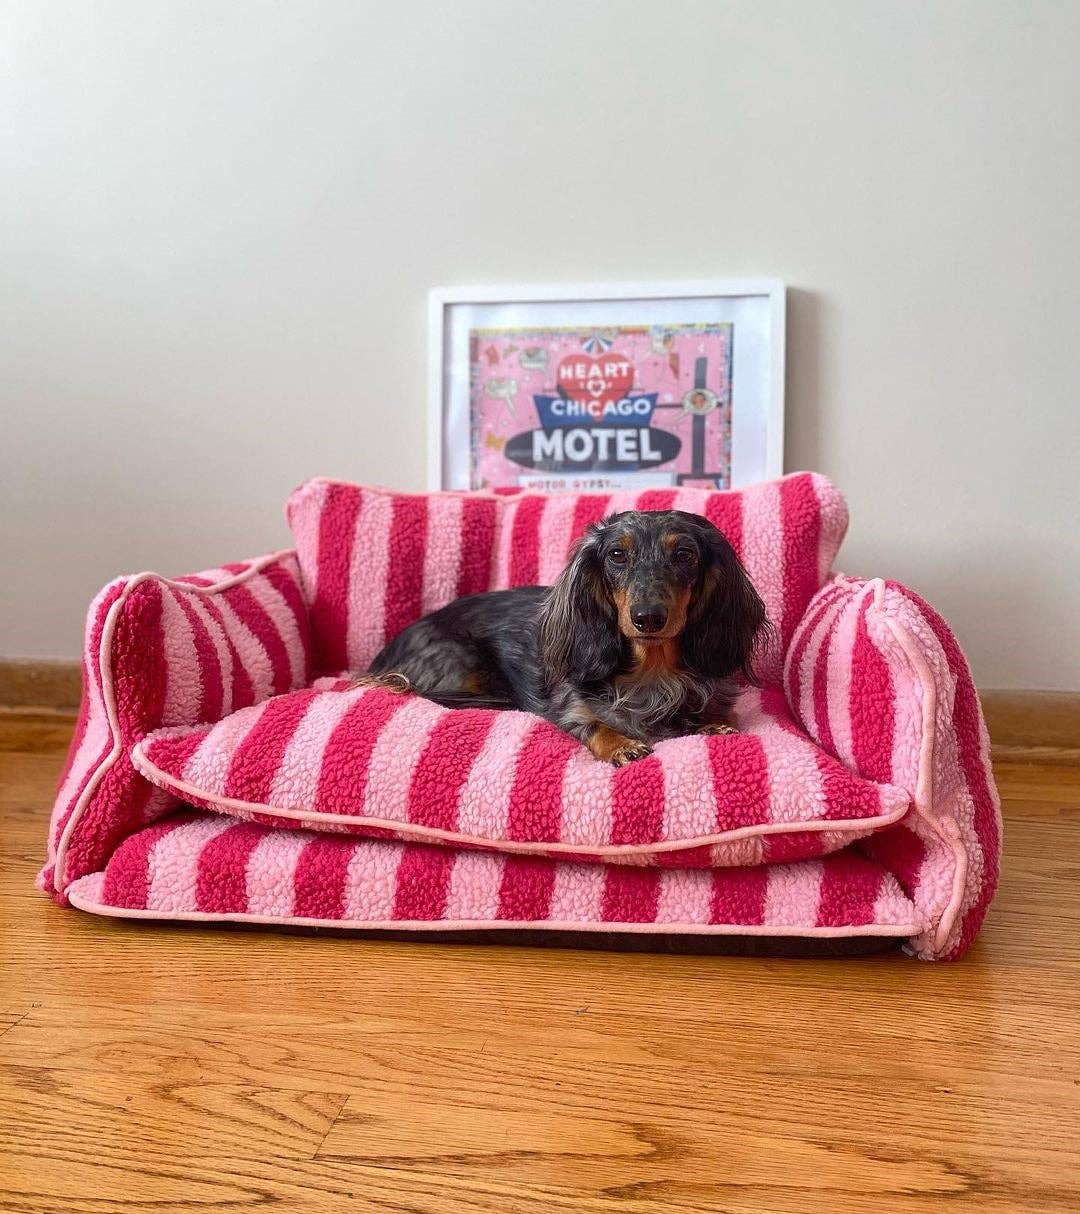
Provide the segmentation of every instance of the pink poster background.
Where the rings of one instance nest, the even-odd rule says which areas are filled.
[[[674,433],[683,443],[677,456],[651,472],[599,471],[582,474],[551,475],[552,487],[608,489],[631,488],[636,484],[675,484],[678,474],[691,474],[693,416],[683,403],[694,390],[697,359],[707,359],[705,385],[718,404],[705,415],[704,471],[713,474],[707,479],[683,479],[683,485],[717,488],[729,488],[731,459],[731,357],[733,326],[727,323],[688,325],[505,329],[478,329],[470,331],[470,483],[473,488],[517,486],[523,477],[534,483],[541,475],[505,458],[504,451],[508,438],[541,425],[533,395],[557,394],[557,369],[567,356],[601,365],[621,356],[632,365],[633,381],[627,394],[656,393],[658,400],[650,425]],[[611,419],[581,424],[639,424]]]

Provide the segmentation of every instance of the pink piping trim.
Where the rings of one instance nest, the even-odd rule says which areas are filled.
[[[917,811],[945,844],[952,849],[955,859],[952,895],[938,921],[933,940],[934,951],[942,950],[952,930],[962,904],[966,884],[968,861],[967,852],[954,825],[950,820],[939,820],[935,814],[932,799],[934,743],[934,726],[936,719],[936,686],[931,671],[918,643],[904,627],[884,612],[885,584],[883,579],[875,579],[874,605],[881,610],[885,621],[908,660],[923,689],[923,728],[914,802]],[[946,830],[947,825],[953,825],[953,830]]]
[[[271,564],[295,554],[295,549],[276,552],[254,560],[248,569],[205,587],[166,578],[149,571],[132,576],[108,612],[99,643],[99,667],[101,690],[112,740],[112,749],[89,780],[73,810],[58,842],[54,870],[54,887],[62,892],[67,849],[74,829],[102,779],[121,756],[123,750],[115,698],[111,660],[111,646],[120,610],[133,590],[146,581],[155,580],[168,588],[209,596],[243,583]]]
[[[160,787],[194,798],[202,804],[228,810],[273,815],[288,819],[389,829],[407,838],[434,839],[456,843],[478,844],[486,849],[500,852],[613,856],[634,856],[673,852],[761,835],[853,830],[864,836],[880,826],[894,824],[908,812],[910,802],[906,802],[887,814],[857,819],[816,819],[802,823],[762,823],[709,835],[645,845],[596,845],[592,847],[560,842],[499,841],[409,822],[358,815],[332,814],[320,811],[291,809],[219,796],[208,796],[206,791],[161,771],[142,751],[142,741],[131,751],[131,761],[138,771]]]
[[[110,906],[79,897],[82,878],[72,884],[67,891],[71,903],[80,910],[108,917],[203,922],[245,922],[267,925],[289,924],[295,926],[363,930],[400,930],[433,932],[463,930],[489,930],[512,929],[617,932],[644,934],[793,936],[826,938],[850,936],[894,936],[902,939],[925,930],[918,923],[895,925],[873,924],[844,927],[806,927],[795,931],[788,925],[747,925],[731,924],[591,922],[536,920],[336,920],[297,916],[277,916],[236,912],[163,912]]]

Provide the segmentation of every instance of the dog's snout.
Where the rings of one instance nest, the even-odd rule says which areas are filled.
[[[640,632],[645,634],[658,632],[664,627],[667,621],[667,607],[662,603],[643,603],[632,607],[629,614],[634,627]]]

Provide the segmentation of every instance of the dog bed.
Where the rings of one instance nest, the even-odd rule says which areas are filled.
[[[893,937],[922,959],[958,958],[971,943],[995,889],[1000,848],[1000,816],[979,705],[963,655],[942,619],[899,584],[830,574],[847,521],[843,498],[822,476],[801,473],[741,491],[655,490],[635,495],[401,494],[321,480],[301,486],[288,505],[297,550],[174,580],[146,573],[109,584],[91,607],[86,633],[83,706],[54,809],[41,885],[62,903],[103,915],[403,930],[520,930],[819,937]],[[727,533],[766,603],[776,630],[761,663],[764,687],[744,691],[737,709],[740,734],[663,741],[651,756],[616,771],[553,726],[525,713],[445,709],[416,696],[354,686],[339,673],[363,669],[385,641],[420,615],[468,592],[553,580],[584,527],[614,509],[691,509]]]

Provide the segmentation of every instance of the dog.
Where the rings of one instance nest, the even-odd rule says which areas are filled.
[[[635,511],[613,514],[588,528],[553,587],[530,586],[463,597],[417,621],[386,644],[360,682],[418,694],[450,707],[516,708],[542,716],[584,743],[596,758],[620,766],[648,755],[654,742],[689,733],[735,733],[730,716],[742,677],[756,685],[752,661],[769,628],[763,603],[725,536],[703,517],[683,511]]]

